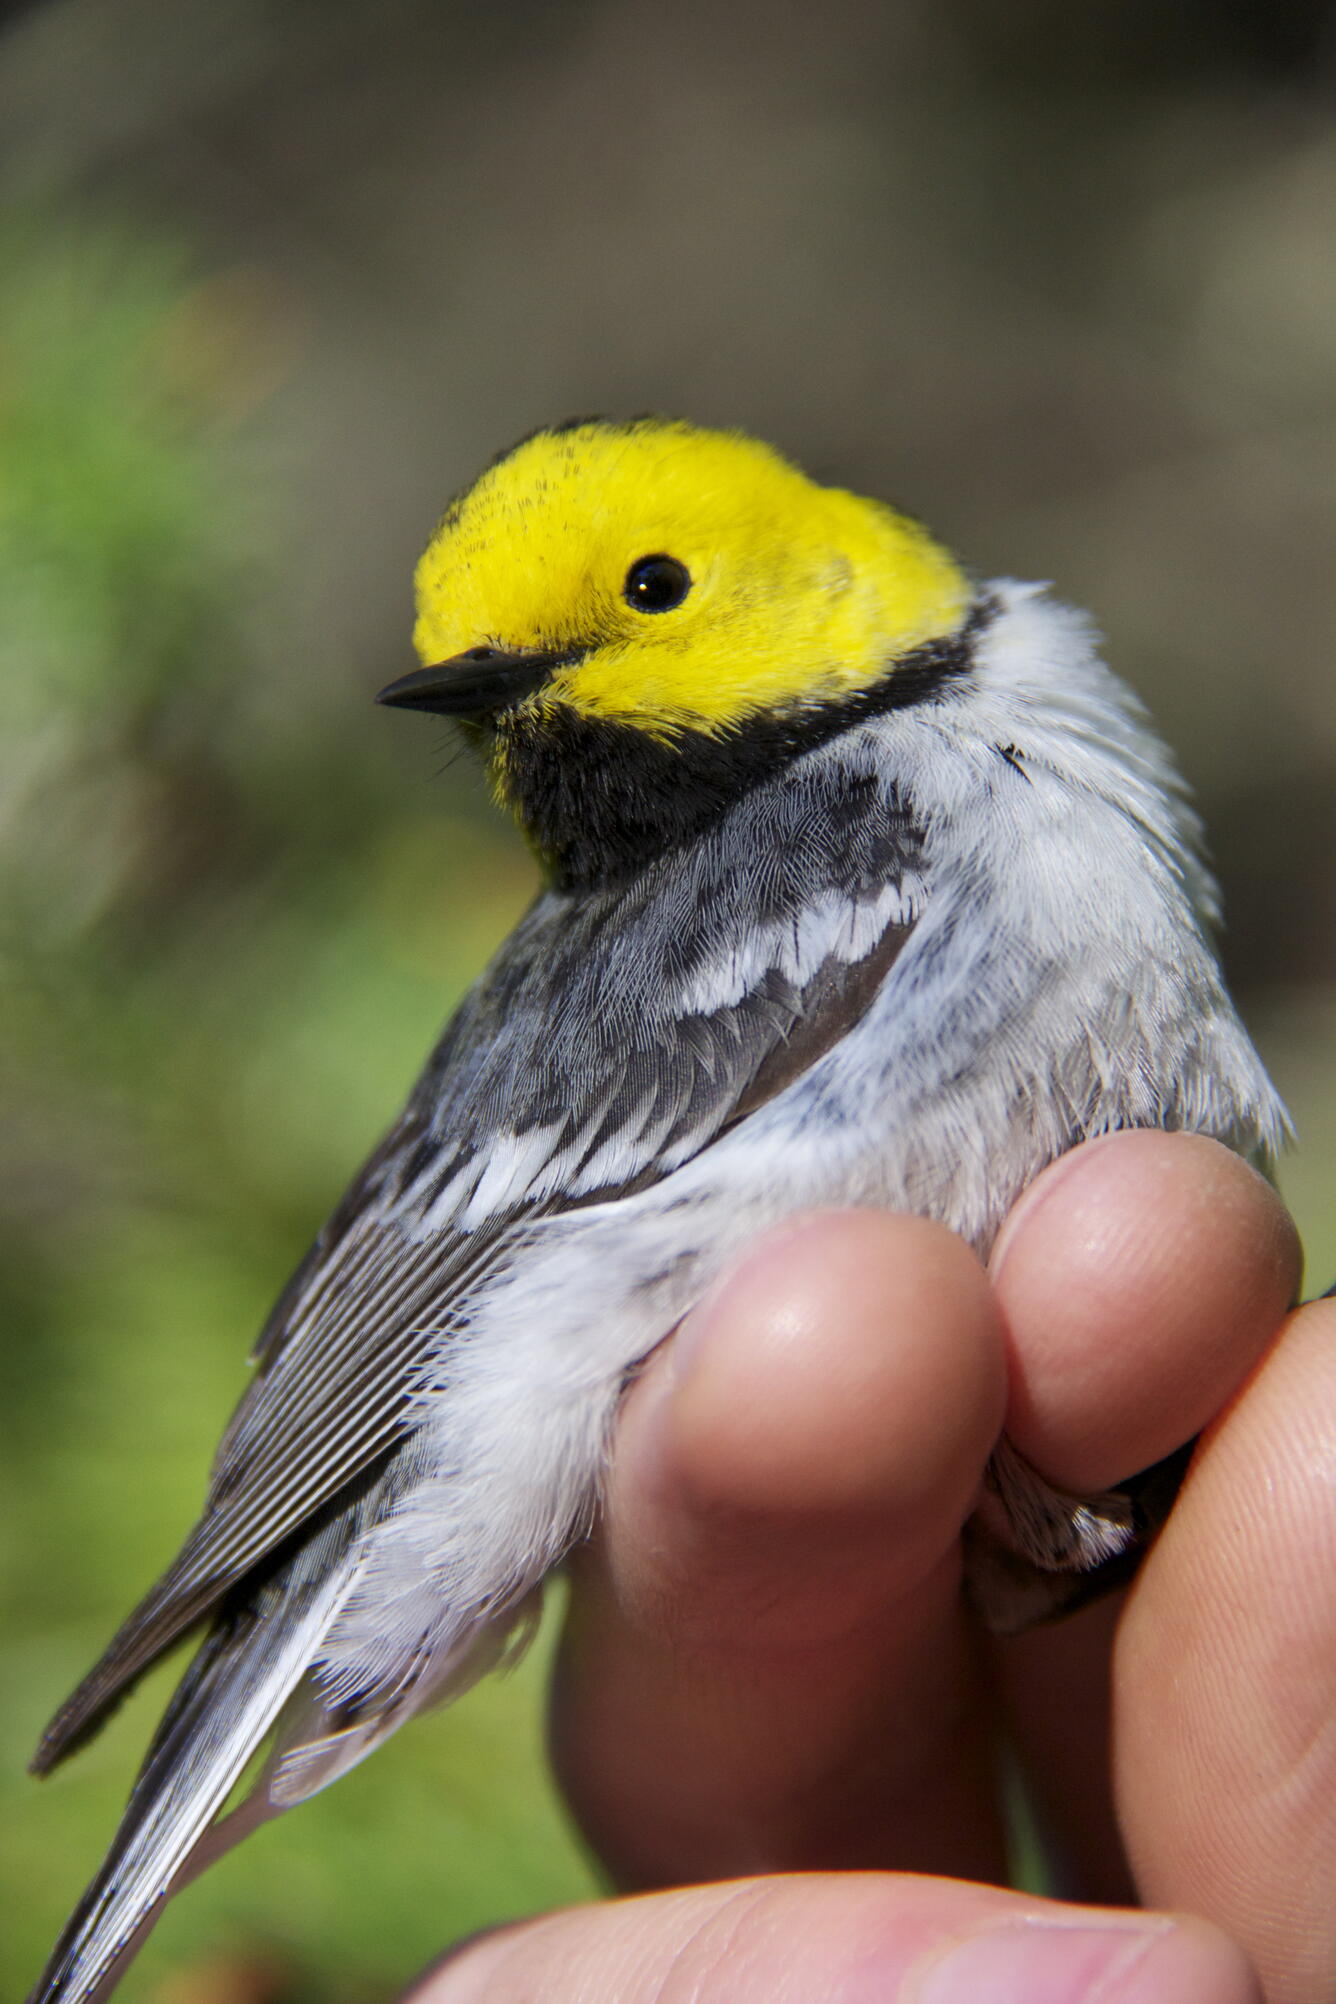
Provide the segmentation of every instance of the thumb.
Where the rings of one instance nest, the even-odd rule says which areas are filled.
[[[982,2004],[1202,2004],[1261,2004],[1261,1994],[1239,1949],[1209,1924],[1192,1918],[1069,1906],[969,1883],[905,1875],[813,1874],[742,1880],[569,1910],[486,1936],[463,1947],[413,1991],[405,2004],[661,2004],[669,1997],[715,2004]]]

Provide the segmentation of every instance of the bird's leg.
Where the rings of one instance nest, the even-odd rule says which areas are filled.
[[[987,1466],[983,1496],[965,1531],[966,1592],[985,1626],[994,1633],[1012,1633],[1072,1611],[1127,1581],[1169,1509],[1191,1451],[1191,1444],[1117,1489],[1081,1497],[1052,1486],[1003,1435]]]

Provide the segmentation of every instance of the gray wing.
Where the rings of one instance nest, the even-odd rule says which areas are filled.
[[[861,813],[806,810],[798,829],[734,829],[732,839],[651,871],[619,892],[541,896],[450,1024],[396,1125],[361,1172],[280,1299],[257,1347],[259,1370],[222,1438],[203,1515],[171,1568],[125,1623],[101,1661],[49,1726],[33,1766],[44,1771],[93,1731],[118,1695],[237,1581],[272,1562],[315,1513],[397,1446],[408,1430],[408,1392],[429,1340],[499,1256],[518,1221],[635,1191],[670,1172],[820,1059],[864,1013],[914,925],[920,842],[906,813],[860,784]]]

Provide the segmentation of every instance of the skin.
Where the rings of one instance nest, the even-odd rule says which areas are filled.
[[[464,1945],[413,1992],[413,2004],[644,2004],[895,1999],[904,2003],[1317,2004],[1336,1995],[1336,1428],[1336,1301],[1290,1312],[1301,1264],[1293,1227],[1269,1186],[1228,1152],[1203,1138],[1138,1133],[1087,1144],[1038,1179],[1006,1224],[986,1274],[959,1240],[921,1220],[865,1212],[803,1219],[768,1239],[651,1361],[626,1400],[600,1533],[580,1555],[553,1699],[553,1756],[576,1818],[626,1897],[521,1924]],[[1116,1481],[1205,1430],[1173,1518],[1125,1600],[1006,1642],[979,1635],[959,1601],[959,1533],[1002,1420],[1019,1447],[1053,1480],[1086,1490]],[[1068,1902],[1010,1892],[994,1774],[999,1732],[1015,1747]]]

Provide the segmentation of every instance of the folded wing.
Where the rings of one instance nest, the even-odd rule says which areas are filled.
[[[82,1742],[147,1665],[241,1583],[260,1584],[304,1526],[398,1447],[408,1430],[412,1378],[479,1281],[504,1260],[517,1222],[640,1189],[671,1171],[822,1058],[864,1012],[913,929],[918,838],[903,815],[868,797],[860,817],[804,816],[805,829],[742,873],[737,857],[757,857],[753,834],[695,857],[692,870],[662,866],[620,892],[540,898],[450,1024],[400,1119],[355,1182],[286,1290],[257,1346],[259,1369],[221,1442],[203,1515],[171,1568],[128,1618],[102,1658],[49,1725],[32,1766],[45,1772]],[[832,853],[832,841],[858,839],[859,854]]]

